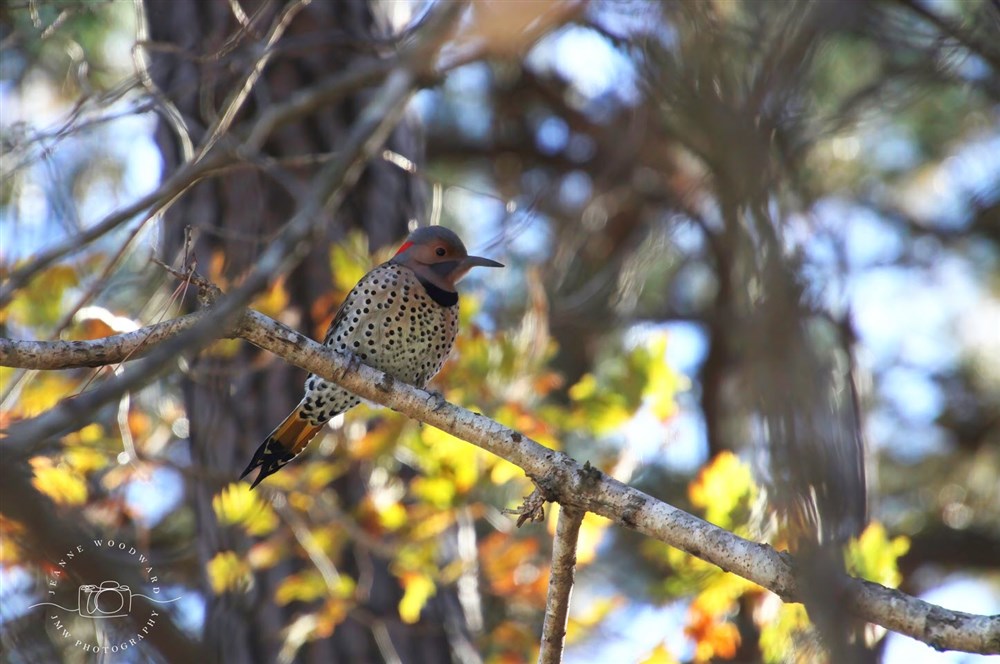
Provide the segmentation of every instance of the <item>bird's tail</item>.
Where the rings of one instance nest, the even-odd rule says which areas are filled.
[[[324,426],[324,424],[314,425],[305,417],[300,403],[268,436],[255,452],[252,459],[240,477],[241,480],[257,467],[261,470],[251,485],[251,489],[257,486],[263,479],[279,470],[305,449],[308,444]]]

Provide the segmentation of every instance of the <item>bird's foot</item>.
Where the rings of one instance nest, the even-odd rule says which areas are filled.
[[[432,404],[433,410],[436,412],[442,409],[449,404],[441,392],[436,390],[428,390],[429,397],[428,401]]]

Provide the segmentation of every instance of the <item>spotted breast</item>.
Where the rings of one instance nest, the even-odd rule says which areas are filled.
[[[327,332],[324,343],[340,351],[350,351],[364,362],[412,385],[423,387],[440,369],[449,354],[457,334],[459,305],[457,297],[436,301],[434,287],[427,289],[410,269],[387,262],[367,274],[350,293]],[[317,427],[359,403],[359,398],[314,374],[306,379],[306,392],[302,402],[303,418]]]

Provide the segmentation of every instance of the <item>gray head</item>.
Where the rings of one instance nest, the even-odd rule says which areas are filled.
[[[457,282],[475,266],[494,267],[504,267],[501,263],[482,257],[469,255],[461,239],[450,229],[440,226],[430,226],[415,229],[407,238],[390,262],[408,267],[420,278],[450,292],[455,292]]]

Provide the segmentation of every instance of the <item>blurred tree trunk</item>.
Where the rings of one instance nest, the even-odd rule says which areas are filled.
[[[211,497],[236,478],[262,438],[300,400],[304,373],[244,345],[234,356],[206,353],[192,361],[184,379],[192,465],[206,474],[189,484],[190,502],[197,508],[197,548],[202,565],[220,551],[232,550],[244,556],[251,543],[245,536],[216,524]],[[264,48],[264,40],[275,20],[291,3],[241,2],[248,19],[238,23],[232,2],[194,0],[147,0],[152,78],[183,116],[196,146],[235,85],[240,84]],[[263,168],[242,167],[194,187],[169,210],[163,223],[165,260],[172,263],[185,251],[186,228],[193,228],[192,252],[200,271],[224,282],[243,275],[294,211],[296,188],[313,174],[315,166],[289,165],[287,161]],[[320,243],[284,283],[289,298],[282,320],[310,336],[321,335],[337,304],[325,296],[332,286],[329,246],[351,228],[363,228],[373,249],[401,238],[409,220],[421,217],[425,197],[420,182],[397,167],[383,162],[371,164],[335,219],[318,219],[328,230],[325,243]],[[375,662],[397,658],[405,662],[450,661],[458,604],[444,588],[428,603],[418,625],[402,625],[396,610],[401,592],[384,559],[347,560],[340,571],[356,577],[359,564],[372,576],[361,623],[353,613],[326,638],[308,644],[298,651],[298,661]],[[293,19],[240,117],[248,117],[273,100],[282,100],[317,81],[375,57],[390,34],[365,0],[307,4]],[[203,580],[207,602],[204,637],[225,662],[275,662],[294,612],[273,602],[275,586],[296,567],[287,560],[257,577],[250,592],[214,595]],[[363,92],[277,133],[265,148],[266,155],[277,160],[335,151],[369,96]],[[404,124],[390,136],[388,147],[414,161],[422,162],[422,144],[413,127]],[[176,131],[163,120],[157,132],[167,175],[176,169],[183,156]],[[355,504],[365,492],[365,480],[358,472],[337,484],[343,506]]]

